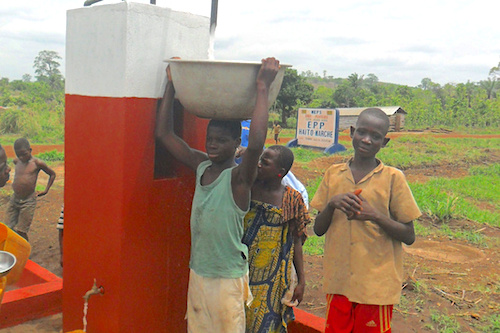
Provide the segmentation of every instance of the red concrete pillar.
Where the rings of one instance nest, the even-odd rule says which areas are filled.
[[[66,64],[65,213],[63,313],[64,332],[82,328],[83,296],[92,286],[94,277],[105,292],[102,296],[96,295],[89,298],[88,319],[88,332],[182,332],[187,328],[184,320],[187,286],[189,253],[190,247],[189,220],[194,181],[194,174],[167,158],[166,167],[170,168],[169,177],[155,179],[155,148],[154,131],[157,103],[163,91],[166,64],[163,60],[175,55],[200,59],[207,57],[209,22],[207,18],[144,4],[122,2],[117,4],[77,9],[68,12]],[[190,145],[203,150],[206,122],[186,113],[179,116],[179,131]]]

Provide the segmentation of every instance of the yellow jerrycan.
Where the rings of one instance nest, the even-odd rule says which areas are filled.
[[[6,284],[7,279],[6,276],[0,278],[0,306],[2,301],[4,292],[5,292]]]
[[[0,250],[12,253],[16,258],[16,264],[6,276],[6,285],[10,285],[14,284],[19,280],[21,276],[27,261],[31,252],[31,246],[26,240],[4,224],[0,222]]]

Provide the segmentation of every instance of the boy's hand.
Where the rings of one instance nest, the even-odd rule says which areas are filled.
[[[265,85],[265,88],[268,89],[274,80],[279,69],[279,61],[274,58],[268,58],[262,60],[262,64],[258,74],[256,82],[258,86],[261,84]]]
[[[360,213],[355,213],[348,217],[349,220],[367,220],[376,221],[378,217],[379,213],[379,212],[372,207],[366,200],[363,196],[359,195],[360,200],[361,198],[362,204],[362,210],[358,212]]]
[[[166,69],[167,77],[168,81],[172,81],[171,73],[170,69],[170,65],[167,65]],[[182,59],[179,57],[172,57],[169,59]]]
[[[246,147],[239,146],[236,150],[235,157],[236,158],[240,158],[245,153],[246,149]]]
[[[305,288],[305,283],[299,283],[295,288],[293,296],[291,300],[291,303],[293,303],[296,301],[297,301],[299,305],[302,302]]]
[[[347,193],[341,194],[335,196],[330,199],[329,206],[335,209],[339,209],[346,214],[349,218],[353,215],[360,213],[364,209],[360,206],[362,205],[362,200],[356,195],[352,191]]]

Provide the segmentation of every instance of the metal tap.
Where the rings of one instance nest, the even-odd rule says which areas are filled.
[[[104,293],[104,288],[101,286],[97,287],[96,280],[97,279],[94,279],[94,283],[91,289],[87,291],[83,297],[87,302],[90,297],[90,296],[100,294],[98,295],[103,295]]]

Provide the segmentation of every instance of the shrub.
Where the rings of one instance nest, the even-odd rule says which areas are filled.
[[[36,157],[44,161],[64,161],[64,152],[59,152],[56,150],[52,150],[54,151],[45,152],[37,154]]]
[[[18,133],[20,128],[21,119],[23,118],[23,112],[19,109],[17,107],[13,107],[6,110],[0,117],[0,130],[2,134],[14,133]]]
[[[289,118],[286,120],[286,124],[287,128],[296,128],[297,123],[297,119],[295,118]]]

